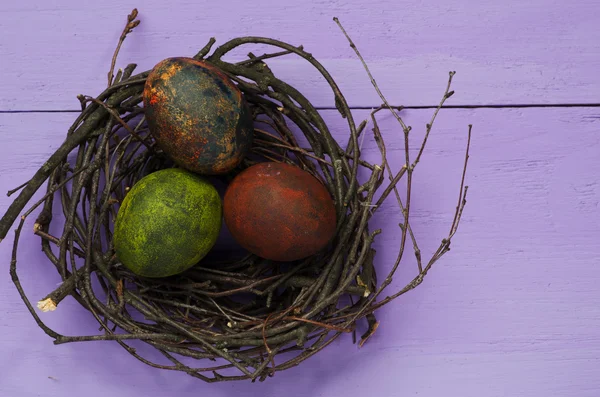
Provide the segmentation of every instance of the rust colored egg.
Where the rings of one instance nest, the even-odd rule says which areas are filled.
[[[279,261],[291,261],[305,258],[322,250],[333,238],[336,228],[336,212],[334,203],[328,191],[318,179],[297,167],[283,163],[267,162],[253,165],[236,176],[229,186],[225,194],[223,208],[226,225],[236,241],[247,250],[263,258]]]
[[[150,131],[160,148],[175,162],[182,167],[197,173],[213,175],[226,173],[236,167],[247,153],[251,145],[253,133],[253,121],[247,104],[241,91],[223,72],[209,63],[188,58],[178,57],[163,60],[152,69],[146,81],[143,94],[145,114]]]

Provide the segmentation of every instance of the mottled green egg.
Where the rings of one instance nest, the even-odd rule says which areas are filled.
[[[217,240],[222,222],[222,204],[221,199],[215,187],[203,177],[185,170],[172,168],[154,172],[139,180],[126,195],[119,209],[115,223],[113,240],[117,257],[125,267],[138,275],[148,277],[166,277],[183,272],[198,263],[212,248]]]

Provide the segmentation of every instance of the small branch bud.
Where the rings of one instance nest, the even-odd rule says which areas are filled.
[[[137,8],[134,8],[131,13],[131,14],[128,15],[128,21],[130,22],[136,19],[138,15],[138,11]]]

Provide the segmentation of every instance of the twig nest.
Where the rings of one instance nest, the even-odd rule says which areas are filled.
[[[116,341],[140,361],[158,368],[181,371],[207,382],[235,380],[265,380],[314,356],[343,334],[355,333],[358,322],[366,322],[366,332],[359,337],[361,346],[380,326],[373,312],[419,285],[434,263],[447,252],[466,203],[464,178],[468,156],[468,142],[457,207],[450,230],[430,259],[423,259],[410,225],[411,175],[424,150],[438,107],[415,159],[411,159],[410,128],[387,102],[371,114],[374,138],[382,157],[373,163],[362,158],[359,143],[367,121],[357,126],[347,102],[329,72],[304,48],[268,38],[241,36],[212,50],[213,38],[192,60],[179,58],[166,61],[153,70],[133,75],[135,64],[108,75],[109,87],[97,97],[79,96],[83,109],[69,130],[65,141],[26,184],[0,221],[0,238],[4,238],[17,218],[10,276],[29,309],[33,307],[18,278],[18,243],[27,216],[42,205],[34,231],[41,239],[42,249],[63,283],[39,302],[40,311],[51,311],[70,295],[98,321],[102,331],[99,335],[65,336],[45,325],[35,310],[30,310],[37,323],[55,342]],[[331,87],[336,107],[347,123],[347,134],[337,142],[318,110],[298,89],[276,77],[264,60],[293,54],[312,65]],[[377,276],[373,241],[382,230],[370,230],[368,223],[389,197],[396,197],[398,213],[403,215],[400,229],[390,229],[399,242],[398,255],[385,277]],[[231,185],[225,202],[227,224],[249,252],[236,252],[232,246],[204,255],[213,243],[220,218],[220,202],[212,189],[188,173],[190,169],[215,175],[213,181]],[[403,134],[405,163],[398,171],[389,167],[384,138],[375,119],[378,111],[391,110]],[[414,248],[417,273],[403,289],[387,290],[401,261],[409,248]],[[276,51],[234,63],[223,60],[231,52],[249,44],[274,47]],[[145,358],[129,345],[131,339],[143,341],[157,351]],[[47,180],[47,192],[40,202],[21,214],[26,204]],[[117,48],[138,22],[136,9],[129,16]],[[218,118],[232,108],[235,122],[224,122]],[[121,241],[134,242],[132,251],[123,251]],[[440,107],[449,96],[452,73]],[[143,199],[137,193],[143,189],[152,192]],[[397,184],[406,179],[404,194]],[[171,267],[187,271],[173,275]],[[164,128],[174,121],[178,128]],[[174,164],[188,171],[173,170]],[[62,208],[62,218],[54,212]]]

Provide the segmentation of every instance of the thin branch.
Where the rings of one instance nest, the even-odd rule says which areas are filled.
[[[337,17],[334,17],[333,19],[339,27],[348,41],[352,49],[353,49],[360,60],[364,68],[367,73],[372,84],[378,94],[385,105],[390,111],[401,125],[405,132],[410,129],[404,122],[400,116],[395,112],[393,107],[389,104],[387,100],[384,96],[376,82],[366,62],[360,53],[358,49],[346,31]]]
[[[110,69],[108,73],[108,88],[113,84],[114,70],[116,63],[117,58],[121,47],[128,34],[132,32],[134,28],[139,25],[140,21],[136,19],[138,15],[138,10],[134,8],[131,13],[127,17],[127,22],[120,37],[112,58],[111,65]]]

